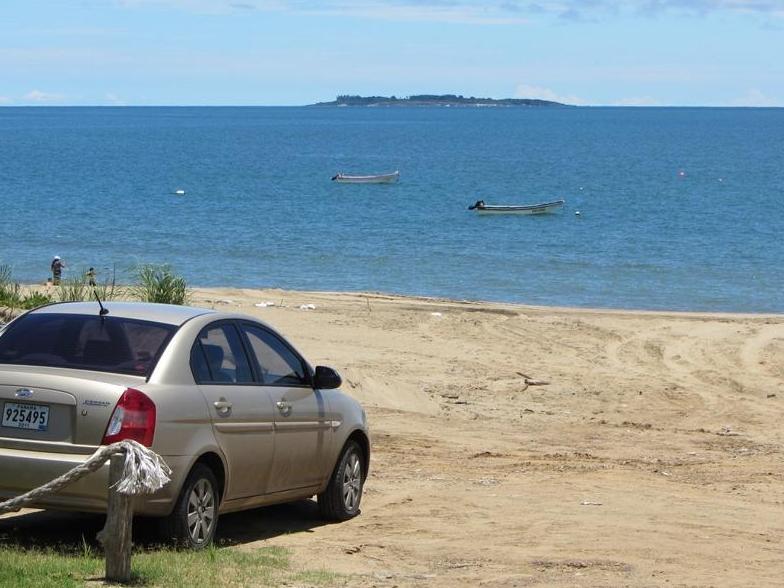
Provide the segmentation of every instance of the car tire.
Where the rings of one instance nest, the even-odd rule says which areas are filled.
[[[172,513],[162,520],[161,527],[162,533],[165,539],[174,542],[176,546],[197,550],[201,549],[210,545],[214,537],[218,522],[219,492],[217,481],[211,469],[205,465],[199,463],[194,466],[187,478],[183,486]]]
[[[333,521],[345,521],[359,514],[364,480],[364,458],[362,450],[355,441],[348,441],[344,447],[330,478],[326,490],[317,496],[320,513],[325,519]]]

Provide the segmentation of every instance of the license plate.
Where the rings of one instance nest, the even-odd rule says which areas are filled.
[[[29,429],[41,431],[47,431],[49,415],[49,407],[45,405],[5,402],[2,417],[2,426],[23,429]]]

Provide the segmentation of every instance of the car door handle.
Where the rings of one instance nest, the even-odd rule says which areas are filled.
[[[220,400],[213,402],[213,405],[216,409],[218,413],[224,416],[229,414],[232,407],[232,402],[227,401],[222,397]]]
[[[275,404],[283,416],[287,416],[291,413],[292,407],[290,403],[283,401],[279,401]]]

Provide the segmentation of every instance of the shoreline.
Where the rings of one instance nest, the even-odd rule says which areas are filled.
[[[301,290],[273,287],[211,286],[189,286],[188,290],[192,293],[191,304],[198,299],[210,300],[206,297],[210,293],[234,293],[235,297],[240,294],[244,296],[269,296],[300,297],[355,298],[362,301],[371,300],[403,303],[408,302],[464,308],[477,307],[476,312],[483,309],[491,312],[501,310],[519,313],[555,313],[577,315],[639,316],[705,319],[724,319],[737,320],[750,319],[771,320],[784,319],[784,312],[743,312],[684,310],[636,309],[526,304],[522,303],[475,299],[466,299],[410,294],[401,294],[376,291]],[[24,292],[38,291],[50,294],[54,291],[54,286],[45,284],[27,283],[19,283]],[[129,286],[118,283],[117,288],[123,289]]]
[[[784,319],[784,313],[736,312],[677,310],[660,310],[565,306],[534,305],[521,303],[486,300],[462,299],[434,296],[399,294],[374,291],[360,291],[296,290],[281,288],[266,288],[196,286],[188,288],[195,294],[214,292],[237,292],[246,295],[254,293],[260,294],[305,297],[311,296],[367,299],[394,302],[417,302],[425,304],[464,307],[474,306],[489,309],[504,309],[512,311],[534,313],[553,312],[569,314],[621,315],[686,318],[706,318],[745,319],[749,318],[770,319]]]

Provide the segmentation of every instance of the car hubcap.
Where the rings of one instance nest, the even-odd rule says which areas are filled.
[[[361,464],[358,455],[353,451],[347,460],[343,475],[343,500],[346,511],[353,512],[358,506],[361,493],[361,483],[362,479],[361,472]]]
[[[215,503],[213,490],[211,485],[206,479],[200,479],[193,488],[189,497],[187,513],[187,522],[190,536],[192,541],[197,544],[202,543],[209,538],[215,521]]]

